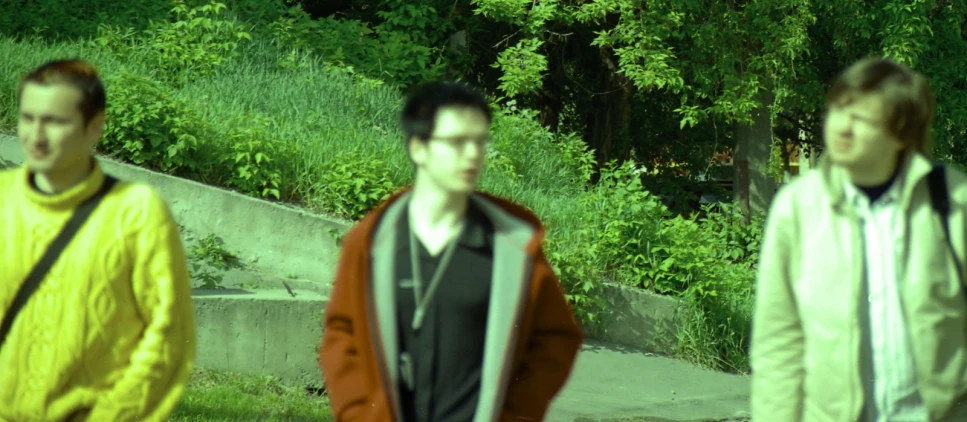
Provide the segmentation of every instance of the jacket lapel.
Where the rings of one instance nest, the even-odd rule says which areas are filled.
[[[495,229],[494,243],[493,275],[484,349],[479,400],[474,420],[480,422],[497,420],[502,409],[518,335],[519,323],[529,289],[534,258],[525,250],[536,230],[529,224],[515,217],[479,195],[470,197],[490,219]]]
[[[399,377],[398,365],[399,361],[396,302],[394,274],[394,247],[396,240],[397,226],[404,207],[408,202],[410,191],[403,194],[395,201],[387,206],[386,210],[379,222],[373,237],[371,252],[372,283],[375,319],[374,330],[383,352],[383,358],[386,363],[389,378],[388,393],[391,398],[395,408],[399,409],[399,400],[396,388]]]

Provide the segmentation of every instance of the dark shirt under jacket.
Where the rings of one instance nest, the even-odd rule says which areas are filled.
[[[467,223],[436,292],[429,303],[421,329],[417,333],[411,328],[416,305],[414,300],[409,242],[409,207],[403,213],[396,244],[395,269],[398,328],[401,352],[410,352],[414,367],[415,390],[411,393],[402,381],[398,387],[406,422],[471,422],[478,403],[492,273],[494,229],[487,216],[473,204],[471,199]],[[417,237],[422,287],[424,294],[444,252],[433,258]]]

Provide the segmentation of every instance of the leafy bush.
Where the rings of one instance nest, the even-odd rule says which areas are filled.
[[[282,181],[281,167],[285,165],[285,159],[291,159],[290,149],[269,135],[270,121],[268,117],[257,115],[241,115],[231,122],[232,129],[225,138],[230,149],[222,154],[220,165],[232,171],[224,173],[232,175],[224,181],[225,186],[233,188],[242,193],[265,199],[281,199],[280,185]],[[286,198],[292,198],[290,193]]]
[[[397,30],[384,26],[373,28],[365,23],[355,20],[339,20],[332,17],[313,19],[298,6],[290,9],[286,15],[273,22],[271,26],[280,43],[302,51],[310,51],[328,62],[349,67],[371,78],[383,80],[402,87],[440,77],[443,73],[444,64],[439,57],[439,49],[429,47],[415,39],[416,35],[407,30]]]
[[[133,29],[107,24],[99,25],[97,35],[90,44],[108,49],[120,58],[130,60],[137,58],[142,60],[160,76],[169,81],[179,82],[189,77],[196,78],[210,75],[227,61],[239,55],[239,41],[244,40],[251,41],[251,36],[226,10],[226,5],[213,0],[202,6],[191,7],[183,0],[173,0],[174,7],[170,10],[173,20],[166,19],[159,22],[152,22],[140,37]]]
[[[99,22],[109,22],[120,27],[141,29],[146,28],[149,21],[163,19],[167,16],[171,3],[153,0],[129,0],[121,2],[114,0],[65,1],[59,0],[33,0],[26,2],[19,0],[0,0],[0,10],[6,11],[0,14],[0,35],[14,37],[37,36],[53,41],[63,41],[80,39],[95,35]]]
[[[268,117],[257,115],[240,115],[228,122],[229,131],[218,130],[201,118],[199,113],[172,95],[163,84],[150,78],[125,71],[118,75],[105,78],[109,88],[108,123],[99,151],[121,160],[168,173],[190,176],[212,184],[234,189],[242,193],[265,199],[293,199],[292,186],[286,191],[280,191],[284,161],[293,159],[295,155],[292,149],[279,142],[270,134],[271,128]]]
[[[107,123],[102,141],[98,146],[99,152],[139,165],[165,172],[180,174],[195,174],[201,166],[197,152],[200,138],[204,139],[214,135],[205,123],[181,101],[172,98],[168,89],[163,84],[148,77],[123,70],[120,74],[105,75],[105,83],[108,94]]]
[[[341,217],[357,220],[361,218],[389,195],[399,188],[391,179],[389,170],[382,160],[376,157],[365,156],[353,150],[340,152],[321,169],[317,175],[320,192],[318,193],[330,211]]]
[[[226,5],[213,0],[204,6],[190,8],[183,0],[174,0],[175,7],[171,11],[175,18],[174,22],[166,21],[152,26],[146,32],[148,36],[147,46],[158,54],[149,55],[162,74],[177,80],[189,73],[196,78],[209,75],[224,63],[238,54],[239,40],[251,40],[250,34],[242,29],[241,24],[233,20],[225,11]]]
[[[749,370],[747,352],[752,310],[754,267],[757,262],[763,224],[761,216],[754,217],[751,224],[745,225],[733,206],[708,207],[703,208],[706,216],[699,219],[696,213],[687,218],[680,216],[666,222],[661,230],[659,247],[653,249],[653,261],[665,270],[656,273],[655,289],[661,291],[672,292],[686,303],[685,317],[679,330],[678,353],[680,357],[711,368],[735,372],[743,372]]]
[[[678,297],[684,303],[677,347],[678,357],[715,369],[739,372],[748,370],[747,348],[752,308],[752,285],[762,229],[762,217],[755,217],[751,225],[745,225],[742,218],[732,206],[706,207],[701,215],[673,216],[658,197],[645,190],[632,162],[620,164],[612,161],[600,168],[600,180],[577,197],[577,206],[567,212],[567,230],[553,231],[547,246],[550,258],[582,319],[593,323],[600,319],[600,312],[607,312],[600,300],[601,280],[609,280]],[[579,148],[571,146],[566,149],[574,161],[580,162]],[[558,220],[564,213],[556,209],[555,216]]]

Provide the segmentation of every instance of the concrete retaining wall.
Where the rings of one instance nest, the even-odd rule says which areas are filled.
[[[668,355],[674,351],[677,344],[678,324],[677,316],[681,309],[681,302],[673,298],[656,294],[636,288],[610,283],[604,283],[604,298],[611,312],[603,317],[603,329],[595,330],[589,327],[584,329],[588,337],[653,353]]]
[[[277,377],[290,385],[322,387],[322,377],[318,362],[317,352],[322,333],[321,322],[322,313],[329,299],[325,297],[300,290],[294,299],[284,290],[260,291],[249,292],[196,292],[193,296],[196,317],[198,353],[196,366],[230,371],[270,375]]]
[[[302,384],[318,384],[321,380],[316,359],[316,346],[321,336],[320,317],[327,301],[326,294],[335,270],[338,248],[330,232],[345,233],[351,223],[259,200],[232,192],[106,159],[100,158],[105,171],[122,179],[152,184],[168,200],[179,223],[192,232],[203,234],[214,233],[240,255],[245,264],[286,279],[300,278],[295,298],[284,290],[233,291],[197,291],[194,296],[198,328],[199,366],[246,372],[264,373]],[[603,330],[586,330],[588,337],[637,349],[663,354],[672,351],[676,341],[676,300],[636,289],[608,283],[604,295],[612,314],[603,317]],[[23,156],[15,139],[0,135],[0,168],[22,164]]]

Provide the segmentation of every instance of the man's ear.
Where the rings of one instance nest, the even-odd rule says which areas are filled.
[[[411,136],[407,143],[407,150],[411,161],[418,166],[422,164],[425,160],[427,146],[425,141],[421,138],[417,136]]]
[[[106,121],[105,112],[102,110],[94,115],[87,123],[85,129],[85,136],[89,147],[92,147],[98,143],[101,138],[102,138]]]

